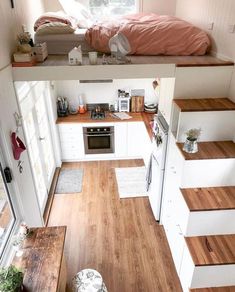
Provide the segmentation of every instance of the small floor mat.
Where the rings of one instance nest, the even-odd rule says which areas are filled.
[[[75,193],[79,193],[82,191],[83,173],[83,169],[62,169],[60,172],[57,183],[55,194]]]
[[[144,167],[129,167],[127,168],[115,168],[116,177],[117,181],[119,196],[120,198],[139,197],[147,196],[146,183],[146,168]]]

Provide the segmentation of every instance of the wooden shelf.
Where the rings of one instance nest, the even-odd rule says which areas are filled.
[[[222,265],[226,265],[235,264],[235,235],[215,235],[211,236],[207,236],[187,237],[185,239],[193,261],[196,267],[197,266]]]
[[[187,112],[206,111],[226,111],[235,110],[235,103],[230,100],[231,99],[225,98],[209,98],[205,99],[176,99],[172,101],[180,108],[181,112]]]
[[[190,289],[190,292],[235,292],[235,286],[228,286],[226,287],[218,287],[204,288]]]
[[[199,142],[198,145],[198,152],[196,153],[188,153],[184,151],[183,150],[183,143],[176,143],[183,156],[185,160],[194,160],[215,159],[224,159],[235,158],[235,143],[232,142],[234,141],[213,141],[211,142]]]
[[[235,209],[235,187],[212,187],[208,188],[190,188],[180,189],[183,196],[190,211],[205,211],[226,210]]]

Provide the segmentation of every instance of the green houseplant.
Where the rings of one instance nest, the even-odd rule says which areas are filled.
[[[19,269],[12,265],[7,268],[1,268],[0,271],[0,292],[16,292],[23,291],[23,272]]]
[[[186,140],[184,144],[183,149],[185,152],[192,153],[196,153],[198,150],[197,141],[201,133],[201,129],[194,128],[189,130],[185,133],[186,135]]]

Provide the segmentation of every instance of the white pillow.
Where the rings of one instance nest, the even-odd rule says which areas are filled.
[[[82,28],[86,28],[91,26],[93,22],[93,17],[89,10],[86,6],[82,4],[75,0],[59,0],[59,1],[63,8],[66,13],[67,14],[72,17],[76,19],[78,27]]]
[[[70,26],[70,25],[59,22],[50,22],[52,23],[47,23],[42,25],[37,29],[36,34],[39,35],[57,34],[69,34],[74,32],[76,30]]]

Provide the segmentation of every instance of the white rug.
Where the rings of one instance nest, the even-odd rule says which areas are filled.
[[[126,168],[115,168],[116,178],[117,180],[118,190],[120,198],[124,198],[139,197],[147,196],[146,185],[146,168],[144,167],[130,167]]]

